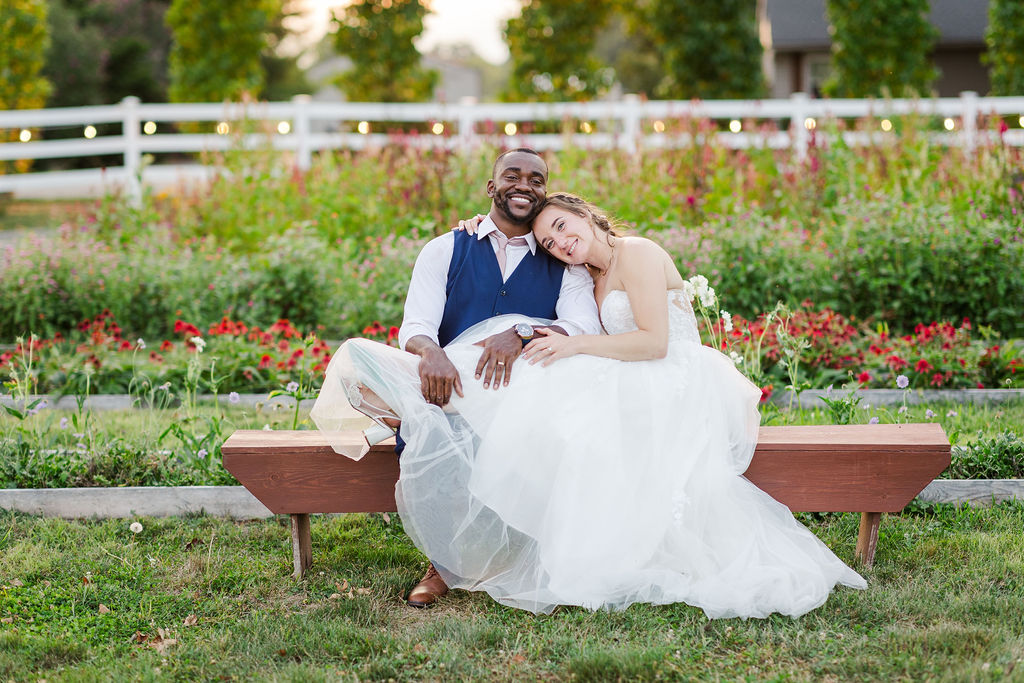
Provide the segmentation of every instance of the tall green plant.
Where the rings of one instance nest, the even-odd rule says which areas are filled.
[[[170,56],[170,100],[177,102],[203,102],[237,99],[244,93],[258,95],[265,81],[259,57],[267,44],[267,32],[279,5],[272,0],[234,0],[230,2],[206,2],[202,0],[174,0],[166,15],[166,21],[173,34],[173,43]]]
[[[1024,4],[1017,0],[990,0],[989,9],[989,23],[985,38],[988,49],[983,59],[990,67],[990,77],[993,95],[1011,96],[1024,94]]]
[[[505,34],[513,65],[512,74],[503,98],[513,101],[554,101],[590,99],[603,93],[611,84],[613,74],[593,56],[598,31],[605,23],[612,9],[611,0],[595,0],[583,3],[572,0],[524,0],[520,16],[510,19],[506,25]]]
[[[656,91],[658,97],[715,99],[730,98],[754,98],[763,95],[764,83],[761,63],[763,52],[757,33],[755,3],[748,0],[719,0],[715,2],[693,2],[689,0],[652,0],[646,8],[647,26],[652,34],[664,69],[664,76]]]
[[[929,56],[939,32],[928,21],[929,0],[827,0],[826,7],[832,40],[831,75],[822,88],[831,97],[903,96],[926,95],[939,74]]]
[[[42,0],[5,0],[0,6],[0,110],[13,109],[30,109],[43,107],[52,86],[41,74],[50,39],[47,27],[47,3]],[[0,132],[0,141],[14,141],[20,133],[16,129]],[[12,165],[18,173],[28,170],[28,162],[16,162]],[[4,173],[8,167],[7,161],[0,164],[0,173]]]
[[[336,51],[352,60],[352,67],[338,77],[337,83],[350,101],[407,102],[428,100],[431,96],[439,78],[438,72],[421,66],[421,58],[412,41],[423,31],[423,19],[429,9],[419,0],[355,0],[333,17],[337,29],[334,40]]]

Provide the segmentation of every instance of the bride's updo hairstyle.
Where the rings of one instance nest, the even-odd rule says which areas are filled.
[[[548,194],[541,210],[553,205],[583,218],[599,233],[603,233],[606,241],[610,246],[614,246],[611,237],[622,237],[622,228],[617,222],[613,222],[599,207],[573,194],[565,192],[556,192]],[[586,266],[592,275],[600,274],[601,270],[586,263]]]

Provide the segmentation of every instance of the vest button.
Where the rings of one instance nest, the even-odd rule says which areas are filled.
[[[499,294],[501,295],[499,296],[505,296],[507,295],[507,291],[505,290],[500,290]]]

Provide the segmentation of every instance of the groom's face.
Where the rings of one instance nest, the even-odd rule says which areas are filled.
[[[494,177],[488,181],[487,192],[497,210],[510,221],[517,224],[528,224],[535,218],[541,208],[546,195],[547,181],[547,166],[539,156],[523,152],[513,152],[499,159]]]

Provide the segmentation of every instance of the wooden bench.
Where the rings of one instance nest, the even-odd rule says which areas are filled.
[[[756,451],[745,477],[795,512],[862,512],[855,557],[869,567],[873,562],[882,512],[900,512],[919,492],[950,464],[951,447],[940,425],[930,424],[761,427]],[[399,462],[393,450],[393,440],[374,447],[361,461],[354,461],[333,452],[321,431],[235,431],[221,448],[226,469],[273,513],[291,515],[294,576],[300,579],[311,563],[310,513],[395,512],[394,487],[399,475]],[[344,432],[345,437],[360,442],[360,432]]]

